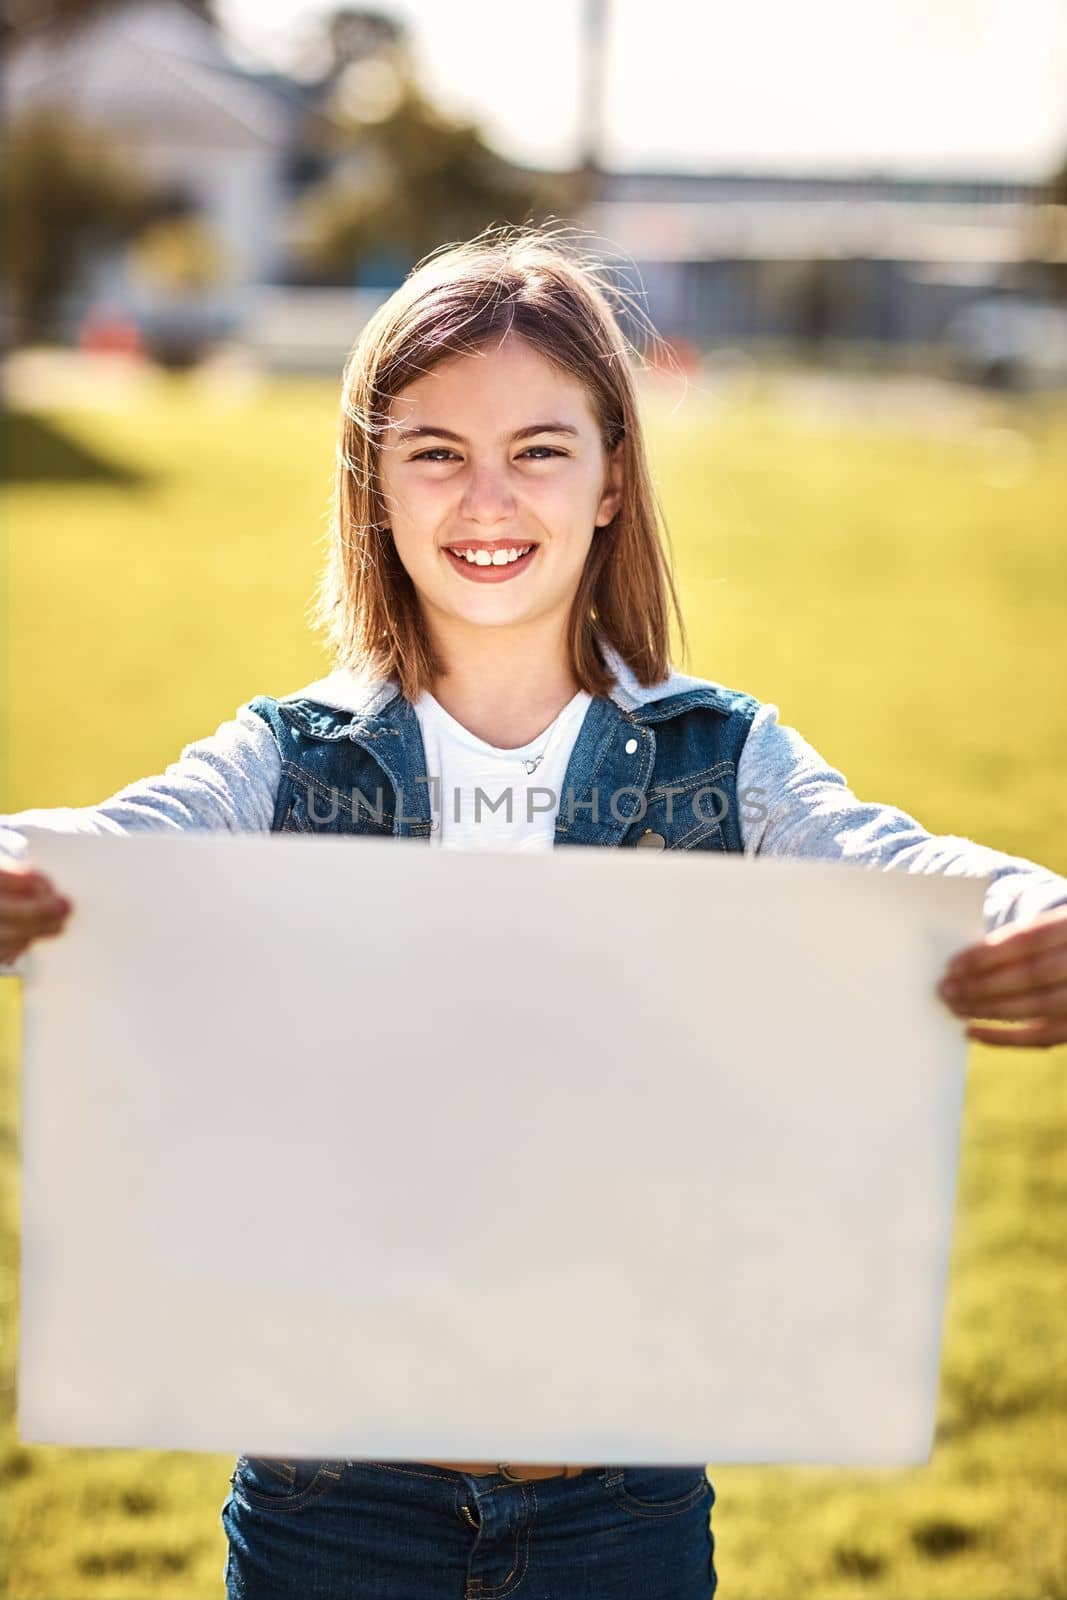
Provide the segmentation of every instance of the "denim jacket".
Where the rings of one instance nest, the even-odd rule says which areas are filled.
[[[554,843],[693,848],[852,862],[872,869],[976,877],[987,882],[983,916],[988,930],[1067,903],[1067,879],[1034,862],[983,845],[963,836],[934,834],[898,806],[862,800],[798,731],[778,721],[778,706],[716,682],[672,671],[658,685],[642,686],[618,655],[601,641],[614,681],[609,696],[593,698],[575,743],[559,797]],[[163,773],[135,781],[94,806],[35,808],[0,817],[0,860],[33,859],[33,834],[46,831],[118,834],[199,829],[373,833],[429,840],[430,793],[418,720],[393,681],[365,681],[342,669],[280,698],[262,695],[244,703],[214,733],[190,743]],[[0,971],[20,975],[25,956]]]
[[[596,697],[586,711],[557,800],[554,844],[624,846],[652,843],[655,848],[742,850],[736,782],[738,761],[759,703],[751,695],[709,684],[676,692],[626,711],[610,697]],[[431,787],[418,720],[410,703],[397,691],[376,711],[342,711],[303,697],[276,700],[262,695],[249,705],[270,727],[281,756],[281,774],[271,825],[273,831],[355,833],[428,839],[431,825]]]

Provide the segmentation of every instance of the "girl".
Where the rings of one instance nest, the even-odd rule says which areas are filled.
[[[1021,1022],[1012,1034],[972,1025],[970,1037],[1042,1047],[1067,1038],[1067,879],[964,838],[932,836],[900,809],[861,802],[797,732],[778,724],[776,705],[671,667],[667,636],[676,598],[653,496],[627,345],[601,272],[551,233],[496,231],[424,262],[363,330],[344,371],[331,551],[317,607],[336,659],[330,675],[280,699],[259,695],[157,777],[133,783],[96,807],[25,811],[5,818],[0,833],[0,956],[9,960],[64,927],[72,906],[31,864],[35,829],[97,832],[213,828],[370,834],[423,839],[434,847],[540,850],[571,844],[727,851],[853,860],[888,870],[983,877],[988,934],[952,961],[939,991],[956,1014]],[[594,1464],[268,1459],[239,1456],[221,1516],[228,1539],[227,1590],[233,1600],[424,1600],[654,1596],[661,1600],[708,1600],[716,1586],[709,1512],[716,1496],[700,1463],[667,1468]]]

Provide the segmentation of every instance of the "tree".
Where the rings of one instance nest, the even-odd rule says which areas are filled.
[[[0,14],[0,44],[7,48],[29,33],[54,32],[77,27],[101,14],[122,10],[131,0],[4,0]],[[184,6],[207,20],[214,20],[213,0],[180,0]]]
[[[365,260],[387,253],[412,261],[448,240],[471,237],[490,224],[530,220],[534,212],[552,213],[569,207],[573,189],[566,178],[531,173],[508,162],[489,147],[475,124],[449,117],[426,99],[411,78],[398,73],[392,96],[383,95],[382,63],[376,62],[374,80],[368,79],[368,96],[374,120],[361,121],[350,111],[332,173],[305,195],[297,210],[294,249],[311,274],[323,279],[349,281]]]
[[[351,63],[374,57],[398,57],[408,50],[408,36],[403,24],[389,14],[374,9],[345,7],[335,11],[326,18],[325,26],[332,57],[330,75],[335,76]]]
[[[58,302],[77,280],[90,245],[130,238],[157,212],[157,196],[108,138],[65,115],[52,109],[24,114],[8,126],[6,158],[0,180],[0,200],[5,218],[5,244],[0,266],[10,301],[14,339],[21,340],[49,335]]]

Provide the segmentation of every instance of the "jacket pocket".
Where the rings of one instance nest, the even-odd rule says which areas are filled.
[[[708,849],[726,851],[728,847],[723,824],[734,801],[735,787],[732,767],[728,764],[674,783],[655,786],[648,791],[645,812],[627,833],[623,844],[637,846],[646,834],[645,843],[668,849]]]
[[[365,793],[357,788],[345,788],[324,782],[320,777],[290,763],[283,764],[283,782],[288,786],[288,795],[276,831],[280,832],[388,835],[392,833],[394,819],[391,794],[382,786]]]

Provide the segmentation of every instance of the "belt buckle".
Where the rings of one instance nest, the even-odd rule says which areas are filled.
[[[505,1478],[509,1482],[520,1484],[528,1482],[540,1481],[544,1478],[550,1476],[560,1476],[567,1478],[578,1475],[582,1469],[577,1467],[564,1466],[551,1473],[544,1473],[537,1477],[521,1477],[511,1471],[509,1464],[505,1463],[498,1463],[498,1470]]]

